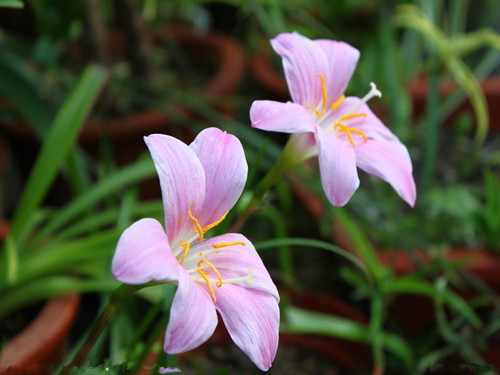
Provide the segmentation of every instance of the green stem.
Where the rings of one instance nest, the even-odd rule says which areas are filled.
[[[431,186],[434,175],[435,166],[437,155],[439,127],[438,117],[439,103],[439,85],[437,72],[432,72],[429,76],[429,88],[427,104],[426,129],[425,132],[425,147],[423,165],[422,178],[420,188],[420,196],[425,196]]]
[[[252,196],[239,218],[230,228],[228,232],[239,232],[241,228],[251,215],[261,207],[262,198],[267,191],[275,185],[278,181],[284,177],[287,172],[311,156],[311,152],[299,152],[299,143],[301,140],[301,135],[297,135],[293,134],[290,138],[276,162],[263,178],[257,185],[253,191]]]
[[[133,285],[123,284],[112,293],[107,304],[99,316],[87,338],[75,355],[67,369],[71,370],[72,368],[81,366],[89,354],[95,343],[110,320],[116,312],[120,310],[123,302],[128,296],[143,288],[154,285],[163,284],[152,282],[147,284]]]

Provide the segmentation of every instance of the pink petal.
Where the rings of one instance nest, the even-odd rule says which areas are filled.
[[[284,33],[271,40],[271,44],[276,52],[282,57],[285,75],[293,102],[303,105],[304,107],[320,105],[322,98],[321,80],[316,75],[321,74],[325,76],[329,73],[329,61],[322,47],[317,43],[295,32],[293,33]]]
[[[369,140],[369,141],[355,148],[357,161],[356,162],[359,168],[384,180],[391,184],[396,191],[409,205],[413,207],[416,199],[416,189],[414,179],[412,173],[412,164],[406,147],[397,140],[392,142]]]
[[[170,312],[170,318],[165,335],[164,346],[164,351],[171,354],[176,354],[185,352],[193,349],[204,343],[213,333],[216,327],[218,321],[215,308],[214,303],[209,293],[194,281],[182,267],[179,273],[179,279],[178,288],[174,298]]]
[[[201,215],[198,219],[203,226],[214,222],[221,218],[224,214],[232,208],[239,198],[243,190],[247,177],[248,167],[243,148],[239,140],[234,136],[215,128],[209,128],[200,132],[190,147],[198,157],[204,169],[206,185],[205,203],[202,210]]]
[[[309,112],[301,105],[289,102],[283,103],[272,101],[258,100],[253,102],[250,111],[250,118],[253,127],[269,131],[275,131],[288,133],[307,132],[314,132],[314,127],[315,121]]]
[[[194,243],[191,249],[192,253],[199,254],[199,258],[193,261],[195,263],[204,258],[213,264],[221,274],[223,279],[232,279],[239,278],[251,275],[251,279],[236,283],[246,288],[254,289],[263,291],[272,295],[279,301],[279,295],[277,289],[260,257],[251,242],[243,235],[235,233],[222,235],[207,239],[202,242]],[[237,244],[226,246],[216,249],[211,245],[230,244],[232,243],[243,243],[246,245]],[[217,276],[207,267],[209,277],[217,280]],[[194,264],[185,264],[186,268],[194,267]],[[220,288],[213,288],[216,296]]]
[[[329,201],[335,206],[342,206],[346,204],[359,186],[359,180],[356,168],[356,157],[352,146],[341,140],[317,126],[316,138],[318,146],[318,151],[320,174],[323,188]]]
[[[344,92],[352,76],[357,64],[360,54],[358,50],[346,43],[337,41],[327,40],[314,40],[322,49],[327,58],[329,71],[325,75],[327,89],[329,100],[327,104],[329,108]]]
[[[398,140],[397,138],[380,120],[371,110],[367,104],[361,103],[361,99],[354,97],[347,97],[337,109],[328,116],[328,122],[333,123],[344,115],[353,113],[356,114],[364,114],[364,116],[355,117],[347,120],[342,121],[346,126],[354,128],[363,132],[371,139],[390,141]],[[356,107],[358,108],[353,112],[352,109]]]
[[[280,319],[278,304],[274,296],[257,290],[243,288],[237,285],[224,285],[217,290],[217,299],[216,306],[227,329],[231,337],[235,343],[254,363],[261,370],[266,371],[270,368],[276,354],[279,336],[278,332]]]
[[[177,280],[179,264],[171,252],[167,237],[161,224],[157,221],[153,219],[141,219],[126,229],[122,234],[118,242],[117,247],[112,262],[112,272],[114,278],[124,283],[131,284],[141,284],[153,281],[168,281]]]
[[[171,244],[177,244],[184,234],[189,231],[191,236],[191,230],[193,223],[188,214],[191,210],[193,217],[198,218],[203,206],[205,198],[205,177],[202,165],[195,153],[185,144],[174,137],[158,134],[154,134],[144,138],[149,149],[159,177],[161,188],[165,213],[166,229]]]

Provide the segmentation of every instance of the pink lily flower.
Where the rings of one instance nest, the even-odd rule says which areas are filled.
[[[165,229],[157,220],[149,218],[139,220],[124,231],[118,243],[112,263],[113,277],[126,284],[144,284],[152,281],[175,283],[178,287],[172,305],[164,342],[164,350],[172,355],[195,349],[212,335],[217,325],[219,313],[232,339],[261,370],[268,370],[275,356],[278,343],[279,313],[279,294],[269,274],[251,242],[242,235],[233,233],[207,238],[206,233],[222,221],[241,195],[246,181],[248,168],[242,146],[237,138],[215,128],[210,128],[202,131],[190,146],[170,136],[156,134],[144,137],[159,176],[163,199],[165,216]]]
[[[281,34],[271,41],[272,47],[282,57],[285,75],[293,102],[284,103],[273,101],[258,100],[253,103],[250,110],[250,116],[253,127],[265,130],[300,134],[292,134],[288,156],[295,164],[318,154],[322,185],[329,200],[335,206],[344,206],[360,185],[356,167],[387,181],[406,202],[413,207],[416,197],[416,190],[412,172],[412,164],[407,149],[399,140],[372,112],[366,104],[373,96],[382,96],[373,83],[371,91],[362,99],[355,97],[345,97],[344,92],[356,66],[359,56],[359,51],[346,43],[328,40],[311,40],[295,32]]]

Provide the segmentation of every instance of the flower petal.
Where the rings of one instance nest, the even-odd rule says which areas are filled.
[[[413,207],[416,199],[416,189],[414,179],[412,173],[412,163],[406,147],[397,140],[390,142],[385,141],[369,140],[369,141],[355,148],[357,166],[366,172],[374,175],[386,181],[393,186],[396,191],[409,205]]]
[[[314,132],[314,127],[315,121],[309,112],[301,105],[289,102],[283,103],[274,101],[258,100],[253,102],[250,111],[250,118],[253,127],[268,131],[275,131],[287,133],[310,132]]]
[[[191,230],[193,223],[188,214],[189,210],[196,219],[202,210],[205,198],[205,177],[202,165],[195,153],[185,144],[174,137],[158,134],[154,134],[144,138],[150,151],[159,177],[162,193],[163,203],[165,212],[166,230],[171,244],[177,244],[184,233]]]
[[[221,218],[224,214],[232,208],[239,198],[242,192],[247,179],[248,167],[243,148],[238,138],[232,135],[215,128],[208,128],[199,133],[199,134],[190,146],[201,162],[205,173],[206,186],[205,203],[198,219],[203,226],[214,222]]]
[[[174,298],[170,312],[170,319],[166,330],[164,344],[164,351],[171,354],[176,354],[185,352],[193,349],[204,343],[213,333],[217,325],[218,321],[214,304],[210,294],[193,280],[183,268],[179,272],[179,279],[178,288]]]
[[[178,274],[178,262],[172,254],[163,226],[157,221],[153,219],[141,219],[126,229],[122,234],[118,242],[117,247],[112,262],[112,273],[114,278],[124,283],[131,284],[141,284],[153,281],[168,281],[177,280]]]
[[[345,125],[361,131],[366,134],[368,138],[378,140],[393,141],[398,139],[381,121],[371,110],[366,103],[362,103],[360,98],[354,97],[347,97],[337,109],[338,110],[333,111],[333,118],[331,114],[328,117],[328,122],[333,123],[346,114],[363,114],[363,116],[355,117],[342,121]]]
[[[330,107],[344,92],[355,70],[360,54],[357,49],[344,42],[320,39],[313,41],[320,46],[327,58],[329,71],[325,75],[325,79],[329,100],[326,106]]]
[[[251,276],[246,280],[236,283],[244,287],[263,291],[273,295],[279,302],[279,295],[277,289],[261,259],[251,242],[244,236],[240,234],[231,233],[210,238],[198,243],[194,243],[190,251],[198,257],[183,264],[187,269],[194,268],[196,263],[202,259],[206,259],[216,267],[224,280],[243,278],[247,276]],[[211,269],[207,267],[208,277],[214,279],[218,278]],[[214,288],[216,296],[220,288]],[[222,288],[226,286],[223,280]]]
[[[317,75],[321,74],[326,77],[329,71],[329,62],[322,47],[317,43],[295,32],[293,33],[283,33],[271,40],[271,44],[275,51],[282,57],[284,70],[287,82],[293,102],[305,106],[317,106],[321,103],[322,95],[321,81]]]
[[[279,337],[278,329],[280,320],[278,303],[274,297],[267,293],[251,289],[247,289],[237,285],[224,285],[217,290],[217,298],[216,307],[231,337],[235,343],[254,363],[261,370],[266,371],[270,368],[276,354]]]
[[[356,157],[352,146],[348,145],[344,141],[329,133],[317,126],[316,137],[318,148],[318,153],[320,173],[323,188],[329,201],[335,206],[342,206],[346,204],[359,186],[359,180],[356,168]]]

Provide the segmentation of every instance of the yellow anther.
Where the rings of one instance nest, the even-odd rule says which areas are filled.
[[[196,228],[192,230],[197,233],[198,233],[199,237],[199,241],[202,241],[204,237],[204,234],[203,229],[196,218],[192,215],[191,211],[188,211],[188,214],[190,218],[194,223],[195,227]]]
[[[344,101],[345,97],[345,96],[343,93],[333,104],[332,102],[331,109],[334,110]]]
[[[222,217],[213,223],[209,224],[204,227],[201,227],[198,220],[194,217],[191,211],[187,211],[190,218],[193,222],[195,226],[196,227],[192,230],[196,233],[198,233],[199,239],[201,242],[204,238],[204,233],[205,233],[219,224],[225,219],[229,211],[226,211]]]
[[[223,279],[222,281],[222,276],[218,270],[217,270],[216,266],[207,260],[205,259],[203,259],[198,262],[197,266],[199,269],[202,265],[204,263],[213,270],[216,275],[217,275],[218,281],[216,282],[216,286],[219,287],[223,286],[222,285]]]
[[[211,285],[209,280],[204,271],[200,269],[195,270],[198,272],[203,279],[207,286],[209,290],[209,292],[215,304],[216,301],[216,298],[212,285]]]
[[[203,226],[203,231],[204,233],[208,231],[216,226],[222,222],[226,217],[229,211],[226,211],[221,218],[216,221],[215,222],[204,227]]]
[[[365,133],[357,129],[351,128],[340,122],[336,122],[334,125],[334,129],[339,128],[339,132],[340,131],[346,132],[348,139],[352,146],[356,146],[356,145],[352,138],[351,133],[354,133],[362,136],[364,140],[366,143],[368,139]]]
[[[307,109],[312,109],[315,113],[317,117],[321,117],[326,113],[326,109],[327,105],[328,95],[326,83],[324,75],[320,74],[316,74],[313,76],[319,77],[321,82],[322,98],[322,110],[320,111],[315,107],[313,106],[309,106],[305,108]]]
[[[339,122],[339,123],[345,120],[347,120],[358,117],[365,117],[368,115],[365,113],[355,113],[353,114],[348,114],[341,117],[336,121]]]
[[[182,264],[185,260],[189,251],[190,247],[190,243],[182,242],[184,241],[180,240],[180,245],[184,247],[184,250],[182,258],[179,262],[179,264]]]
[[[230,246],[237,245],[246,246],[246,243],[237,241],[233,241],[235,242],[228,242],[216,244],[212,244],[212,247],[216,248],[216,249],[225,247]]]

